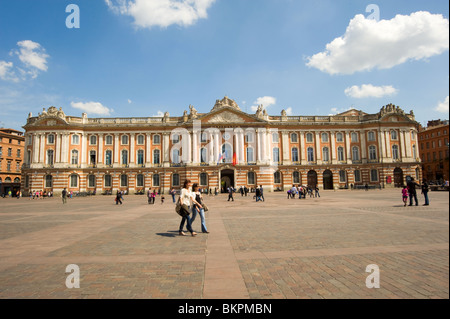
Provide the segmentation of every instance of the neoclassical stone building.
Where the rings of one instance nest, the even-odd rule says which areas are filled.
[[[228,185],[254,187],[262,184],[266,191],[284,190],[299,184],[317,186],[322,189],[335,189],[368,184],[378,187],[391,187],[403,185],[408,175],[420,180],[422,175],[417,143],[418,124],[412,111],[408,114],[398,107],[391,104],[383,107],[378,114],[369,114],[353,109],[335,116],[288,116],[284,110],[280,116],[271,116],[260,106],[254,115],[242,111],[235,101],[226,97],[217,101],[210,113],[200,113],[192,106],[179,117],[172,117],[167,113],[162,117],[126,118],[88,118],[85,113],[80,117],[68,116],[60,109],[51,107],[34,118],[30,113],[25,126],[25,161],[22,172],[22,185],[25,192],[32,190],[45,190],[60,193],[65,186],[69,191],[105,193],[124,189],[131,194],[152,188],[166,192],[172,188],[179,189],[186,178],[213,190]]]

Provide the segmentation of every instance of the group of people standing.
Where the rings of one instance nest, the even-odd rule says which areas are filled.
[[[301,199],[305,199],[307,194],[311,198],[318,197],[320,198],[319,188],[317,186],[313,187],[308,185],[306,186],[300,185],[299,184],[297,188],[294,184],[292,188],[287,191],[287,198],[290,199],[290,198],[295,199],[296,195],[300,196],[297,198]]]
[[[420,185],[414,181],[414,178],[411,178],[407,183],[407,185],[404,185],[402,191],[402,199],[405,207],[406,206],[407,206],[408,196],[409,198],[409,204],[408,206],[413,206],[413,199],[416,207],[417,205],[418,207],[417,188],[421,188],[421,194],[425,195],[424,196],[425,204],[422,206],[428,206],[429,204],[429,199],[428,195],[429,189],[429,185],[426,179],[424,179],[422,185]]]

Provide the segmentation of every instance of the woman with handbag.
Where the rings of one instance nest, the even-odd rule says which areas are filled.
[[[191,223],[192,225],[197,215],[197,213],[199,213],[201,220],[201,224],[202,232],[205,233],[209,233],[207,230],[205,222],[205,207],[200,207],[196,204],[193,205]],[[200,191],[199,192],[198,184],[194,183],[192,189],[193,187],[193,193],[195,194],[195,198],[196,202],[200,203],[204,206],[203,202],[203,198]]]
[[[187,179],[184,183],[179,199],[181,206],[181,210],[183,210],[182,220],[180,224],[179,231],[179,236],[187,236],[183,231],[184,224],[187,222],[187,229],[193,237],[197,235],[193,230],[191,225],[190,212],[191,200],[195,204],[202,208],[201,204],[196,201],[194,193],[191,192],[189,188],[191,181]]]

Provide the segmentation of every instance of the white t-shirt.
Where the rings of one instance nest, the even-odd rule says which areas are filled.
[[[181,203],[188,206],[191,206],[191,201],[192,199],[195,200],[195,193],[194,193],[187,189],[183,188],[181,191],[180,197],[181,199]]]

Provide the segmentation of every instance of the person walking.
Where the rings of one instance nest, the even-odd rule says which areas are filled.
[[[176,192],[174,188],[172,188],[170,192],[170,194],[172,197],[173,203],[176,203],[176,199],[175,198]]]
[[[62,200],[63,204],[66,204],[67,200],[67,191],[65,187],[62,192]]]
[[[182,205],[184,205],[188,207],[187,215],[183,216],[179,227],[179,235],[182,236],[186,236],[186,235],[183,231],[183,229],[186,222],[187,229],[191,234],[193,237],[197,235],[198,234],[193,231],[191,223],[191,219],[189,215],[189,211],[191,206],[191,200],[193,204],[197,204],[200,208],[203,208],[202,205],[195,200],[195,195],[191,192],[190,188],[191,182],[190,180],[185,180],[180,196],[178,200],[180,201]]]
[[[429,193],[429,187],[428,183],[426,179],[424,179],[421,188],[422,189],[421,193],[424,195],[425,203],[423,206],[428,206],[429,204],[428,191]]]
[[[414,197],[415,205],[416,206],[418,206],[418,201],[417,197],[416,186],[420,186],[414,180],[414,178],[410,178],[412,179],[407,183],[410,202],[408,206],[412,206],[413,204],[413,199]]]
[[[230,198],[233,202],[234,200],[233,195],[233,191],[234,191],[232,186],[231,185],[228,189],[228,201],[230,201]]]
[[[118,205],[120,203],[122,206],[122,195],[120,191],[118,190],[117,189],[116,197],[115,202],[116,200],[116,205]]]
[[[194,222],[198,213],[200,215],[201,221],[201,225],[202,233],[209,233],[206,226],[205,219],[205,212],[204,208],[196,204],[194,204],[192,210],[191,225],[191,227]],[[198,184],[194,183],[192,187],[192,190],[195,195],[195,201],[203,205],[203,197],[200,191],[199,192]]]
[[[152,202],[152,190],[150,187],[147,192],[147,201],[150,205]]]
[[[320,198],[319,188],[317,185],[315,188],[315,197],[319,197]]]

